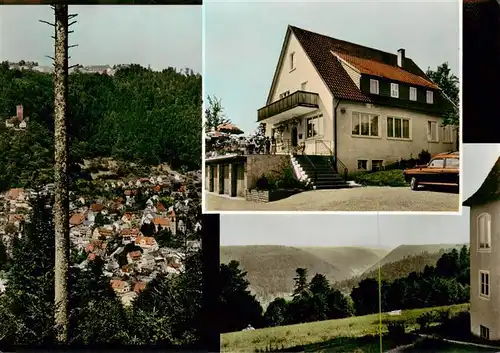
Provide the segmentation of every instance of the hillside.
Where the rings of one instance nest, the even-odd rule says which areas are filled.
[[[458,250],[465,244],[429,244],[425,245],[401,245],[397,247],[388,253],[380,262],[380,266],[384,266],[386,264],[396,262],[410,256],[418,255],[427,252],[431,254],[437,253],[441,251],[445,252],[451,250],[455,248]],[[379,264],[375,264],[364,272],[367,273],[377,270],[378,272]]]
[[[380,275],[381,280],[393,281],[395,279],[407,276],[410,272],[422,272],[427,265],[431,266],[435,266],[437,262],[444,252],[440,251],[436,253],[431,253],[425,252],[421,254],[408,256],[398,261],[384,264],[380,269]],[[349,278],[334,284],[333,286],[346,292],[350,292],[353,287],[357,286],[360,281],[367,278],[378,278],[379,274],[379,270],[375,269],[368,272],[365,272],[358,276]]]
[[[338,280],[360,275],[375,264],[389,252],[389,250],[383,249],[373,249],[357,247],[302,247],[300,248],[324,260],[336,267],[341,271]]]
[[[370,266],[379,260],[376,254],[368,249],[349,247],[327,247],[323,248],[315,247],[302,248],[282,246],[222,246],[220,256],[221,263],[226,263],[232,260],[240,261],[241,266],[247,273],[247,278],[250,283],[250,288],[264,306],[277,296],[287,296],[293,291],[295,272],[296,268],[300,267],[307,268],[309,275],[309,279],[317,273],[324,274],[331,282],[348,277],[352,273]]]
[[[380,352],[380,340],[379,335],[380,331],[387,332],[389,323],[403,321],[407,322],[410,330],[415,328],[414,322],[416,318],[427,312],[434,312],[449,311],[452,315],[469,310],[468,304],[405,310],[398,317],[383,313],[381,317],[377,314],[345,318],[341,319],[312,322],[293,325],[266,328],[254,330],[225,333],[221,335],[221,352],[253,352],[258,349],[263,350],[270,346],[282,348],[288,348],[292,351],[325,352]],[[384,351],[394,348],[398,345],[384,338]],[[301,347],[306,349],[297,350],[293,347]]]
[[[145,165],[157,165],[166,162],[174,168],[200,169],[201,159],[201,76],[188,70],[179,71],[171,67],[159,72],[135,65],[119,69],[114,76],[74,73],[69,75],[68,112],[68,134],[70,138],[70,160],[76,162],[97,157],[111,157],[115,159]],[[33,179],[50,179],[52,175],[43,171],[53,166],[53,87],[51,75],[29,70],[11,70],[5,61],[0,66],[0,80],[2,84],[2,93],[0,97],[0,171],[0,190],[15,187],[24,187],[33,183]],[[18,104],[23,105],[23,118],[28,119],[26,131],[16,131],[5,128],[5,120],[15,115]],[[36,176],[41,169],[43,177]]]

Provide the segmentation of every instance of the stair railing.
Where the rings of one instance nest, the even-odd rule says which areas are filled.
[[[313,162],[311,160],[307,155],[308,154],[303,154],[303,155],[311,166],[312,166],[313,170],[313,184],[316,184],[317,180],[317,178],[318,174],[317,169]]]
[[[328,152],[328,156],[330,160],[330,164],[333,172],[339,174],[344,180],[344,182],[347,182],[348,176],[348,169],[344,163],[339,159],[337,157],[326,143],[322,140],[317,140],[316,143],[321,143]]]

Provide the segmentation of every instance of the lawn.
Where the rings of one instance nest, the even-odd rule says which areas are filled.
[[[468,311],[468,304],[451,306],[409,310],[403,311],[399,316],[392,316],[385,313],[381,315],[377,314],[301,324],[222,334],[221,339],[221,350],[225,352],[253,352],[271,347],[275,349],[284,348],[303,347],[303,351],[328,352],[348,352],[365,353],[380,352],[380,334],[387,332],[387,324],[394,321],[406,321],[409,329],[416,328],[415,319],[427,311],[450,309],[451,312]],[[383,346],[385,350],[395,347],[395,343],[384,341]]]

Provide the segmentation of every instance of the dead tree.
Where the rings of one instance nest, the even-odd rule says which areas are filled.
[[[68,15],[68,5],[53,5],[55,20],[54,24],[42,21],[54,27],[55,31],[54,40],[55,40],[53,61],[54,65],[53,83],[54,87],[54,128],[55,163],[54,172],[55,190],[54,215],[55,237],[55,322],[56,338],[59,344],[68,344],[69,332],[69,291],[68,286],[69,264],[69,191],[68,158],[69,153],[67,127],[68,77],[68,52],[69,48],[68,43],[69,26],[76,22],[69,23],[70,19],[77,15]]]

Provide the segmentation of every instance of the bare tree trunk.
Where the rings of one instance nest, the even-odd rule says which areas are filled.
[[[55,235],[55,316],[56,338],[59,344],[66,344],[68,340],[68,329],[69,323],[68,300],[69,242],[69,200],[68,167],[67,107],[68,77],[68,5],[54,5],[55,17],[55,24],[54,87],[55,163],[55,196],[54,213]]]

